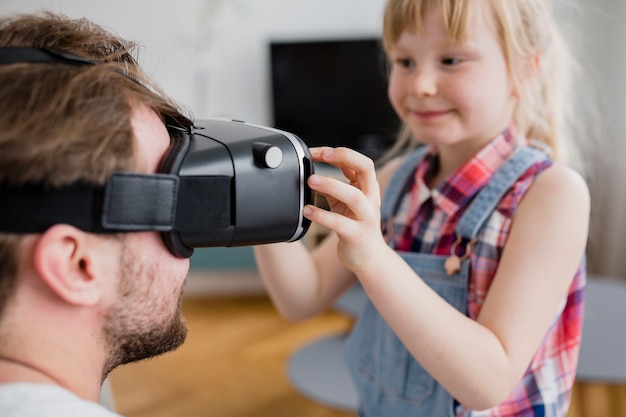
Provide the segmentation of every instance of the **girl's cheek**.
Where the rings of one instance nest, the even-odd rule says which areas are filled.
[[[391,78],[389,82],[388,92],[388,96],[390,103],[397,114],[400,115],[402,114],[402,103],[406,94],[406,89],[400,81],[396,79]]]

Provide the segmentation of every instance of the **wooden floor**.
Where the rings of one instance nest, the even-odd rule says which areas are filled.
[[[287,377],[286,364],[291,354],[314,339],[333,333],[346,331],[353,323],[343,314],[331,312],[301,323],[290,323],[278,316],[271,304],[265,296],[222,298],[186,298],[183,308],[190,328],[186,344],[176,351],[151,360],[118,368],[110,376],[116,411],[127,417],[208,417],[347,417],[353,414],[330,409],[306,399],[292,388]],[[577,383],[568,417],[626,417],[626,387],[585,383]]]

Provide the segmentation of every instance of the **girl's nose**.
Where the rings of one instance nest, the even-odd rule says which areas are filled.
[[[413,78],[411,82],[411,87],[413,94],[419,97],[426,96],[432,96],[436,95],[437,91],[437,79],[436,75],[434,71],[430,69],[422,67],[417,69],[414,74]]]

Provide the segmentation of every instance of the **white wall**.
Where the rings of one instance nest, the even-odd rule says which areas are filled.
[[[576,23],[569,31],[569,40],[578,56],[583,75],[576,88],[586,107],[578,116],[586,121],[586,144],[584,157],[592,162],[591,166],[592,220],[590,242],[590,269],[592,273],[614,276],[626,280],[626,139],[624,135],[626,128],[626,27],[623,23],[626,16],[626,3],[622,0],[576,0],[579,6],[574,15]]]
[[[608,137],[611,147],[610,154],[616,159],[611,159],[607,156],[608,167],[605,169],[607,180],[605,185],[608,190],[607,196],[597,203],[606,205],[606,214],[604,218],[605,243],[603,252],[607,254],[602,260],[602,267],[608,274],[626,277],[626,138],[624,134],[626,130],[626,27],[623,23],[626,15],[626,2],[604,0],[603,14],[597,15],[593,32],[597,33],[596,48],[591,48],[590,60],[602,69],[593,77],[607,103],[601,110],[608,128]]]
[[[260,124],[271,123],[267,43],[269,39],[347,37],[379,34],[384,0],[177,0],[168,2],[151,0],[0,0],[0,14],[48,9],[75,17],[85,16],[146,47],[142,60],[146,68],[166,91],[177,100],[191,108],[196,117],[226,116]],[[579,86],[589,98],[600,118],[589,124],[589,138],[594,141],[594,155],[587,155],[595,160],[594,209],[594,233],[592,245],[592,272],[626,277],[626,164],[620,161],[626,154],[626,141],[621,136],[626,129],[626,27],[622,23],[626,15],[626,3],[622,0],[566,0],[578,4],[582,9],[576,14],[557,7],[558,18],[567,24],[569,37],[580,57],[580,61],[587,75]],[[594,90],[599,93],[596,97],[587,92]]]

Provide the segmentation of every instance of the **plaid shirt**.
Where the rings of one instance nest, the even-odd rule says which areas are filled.
[[[404,223],[404,234],[395,237],[392,245],[398,250],[425,253],[448,256],[456,239],[455,229],[460,218],[473,198],[490,180],[495,172],[515,150],[516,143],[512,128],[497,137],[435,189],[431,189],[426,185],[437,165],[436,149],[431,149],[417,169],[414,178],[400,204],[395,221]],[[471,411],[457,406],[457,416],[557,416],[562,417],[566,415],[575,375],[581,338],[585,276],[585,264],[581,262],[563,304],[563,309],[549,330],[521,381],[506,400],[497,407],[479,412]],[[513,186],[505,195],[478,236],[478,243],[473,246],[470,258],[471,270],[469,281],[467,315],[473,319],[477,318],[497,269],[499,260],[508,237],[516,208],[538,174],[550,166],[551,162],[534,164]],[[495,251],[480,250],[489,246],[496,247]]]

